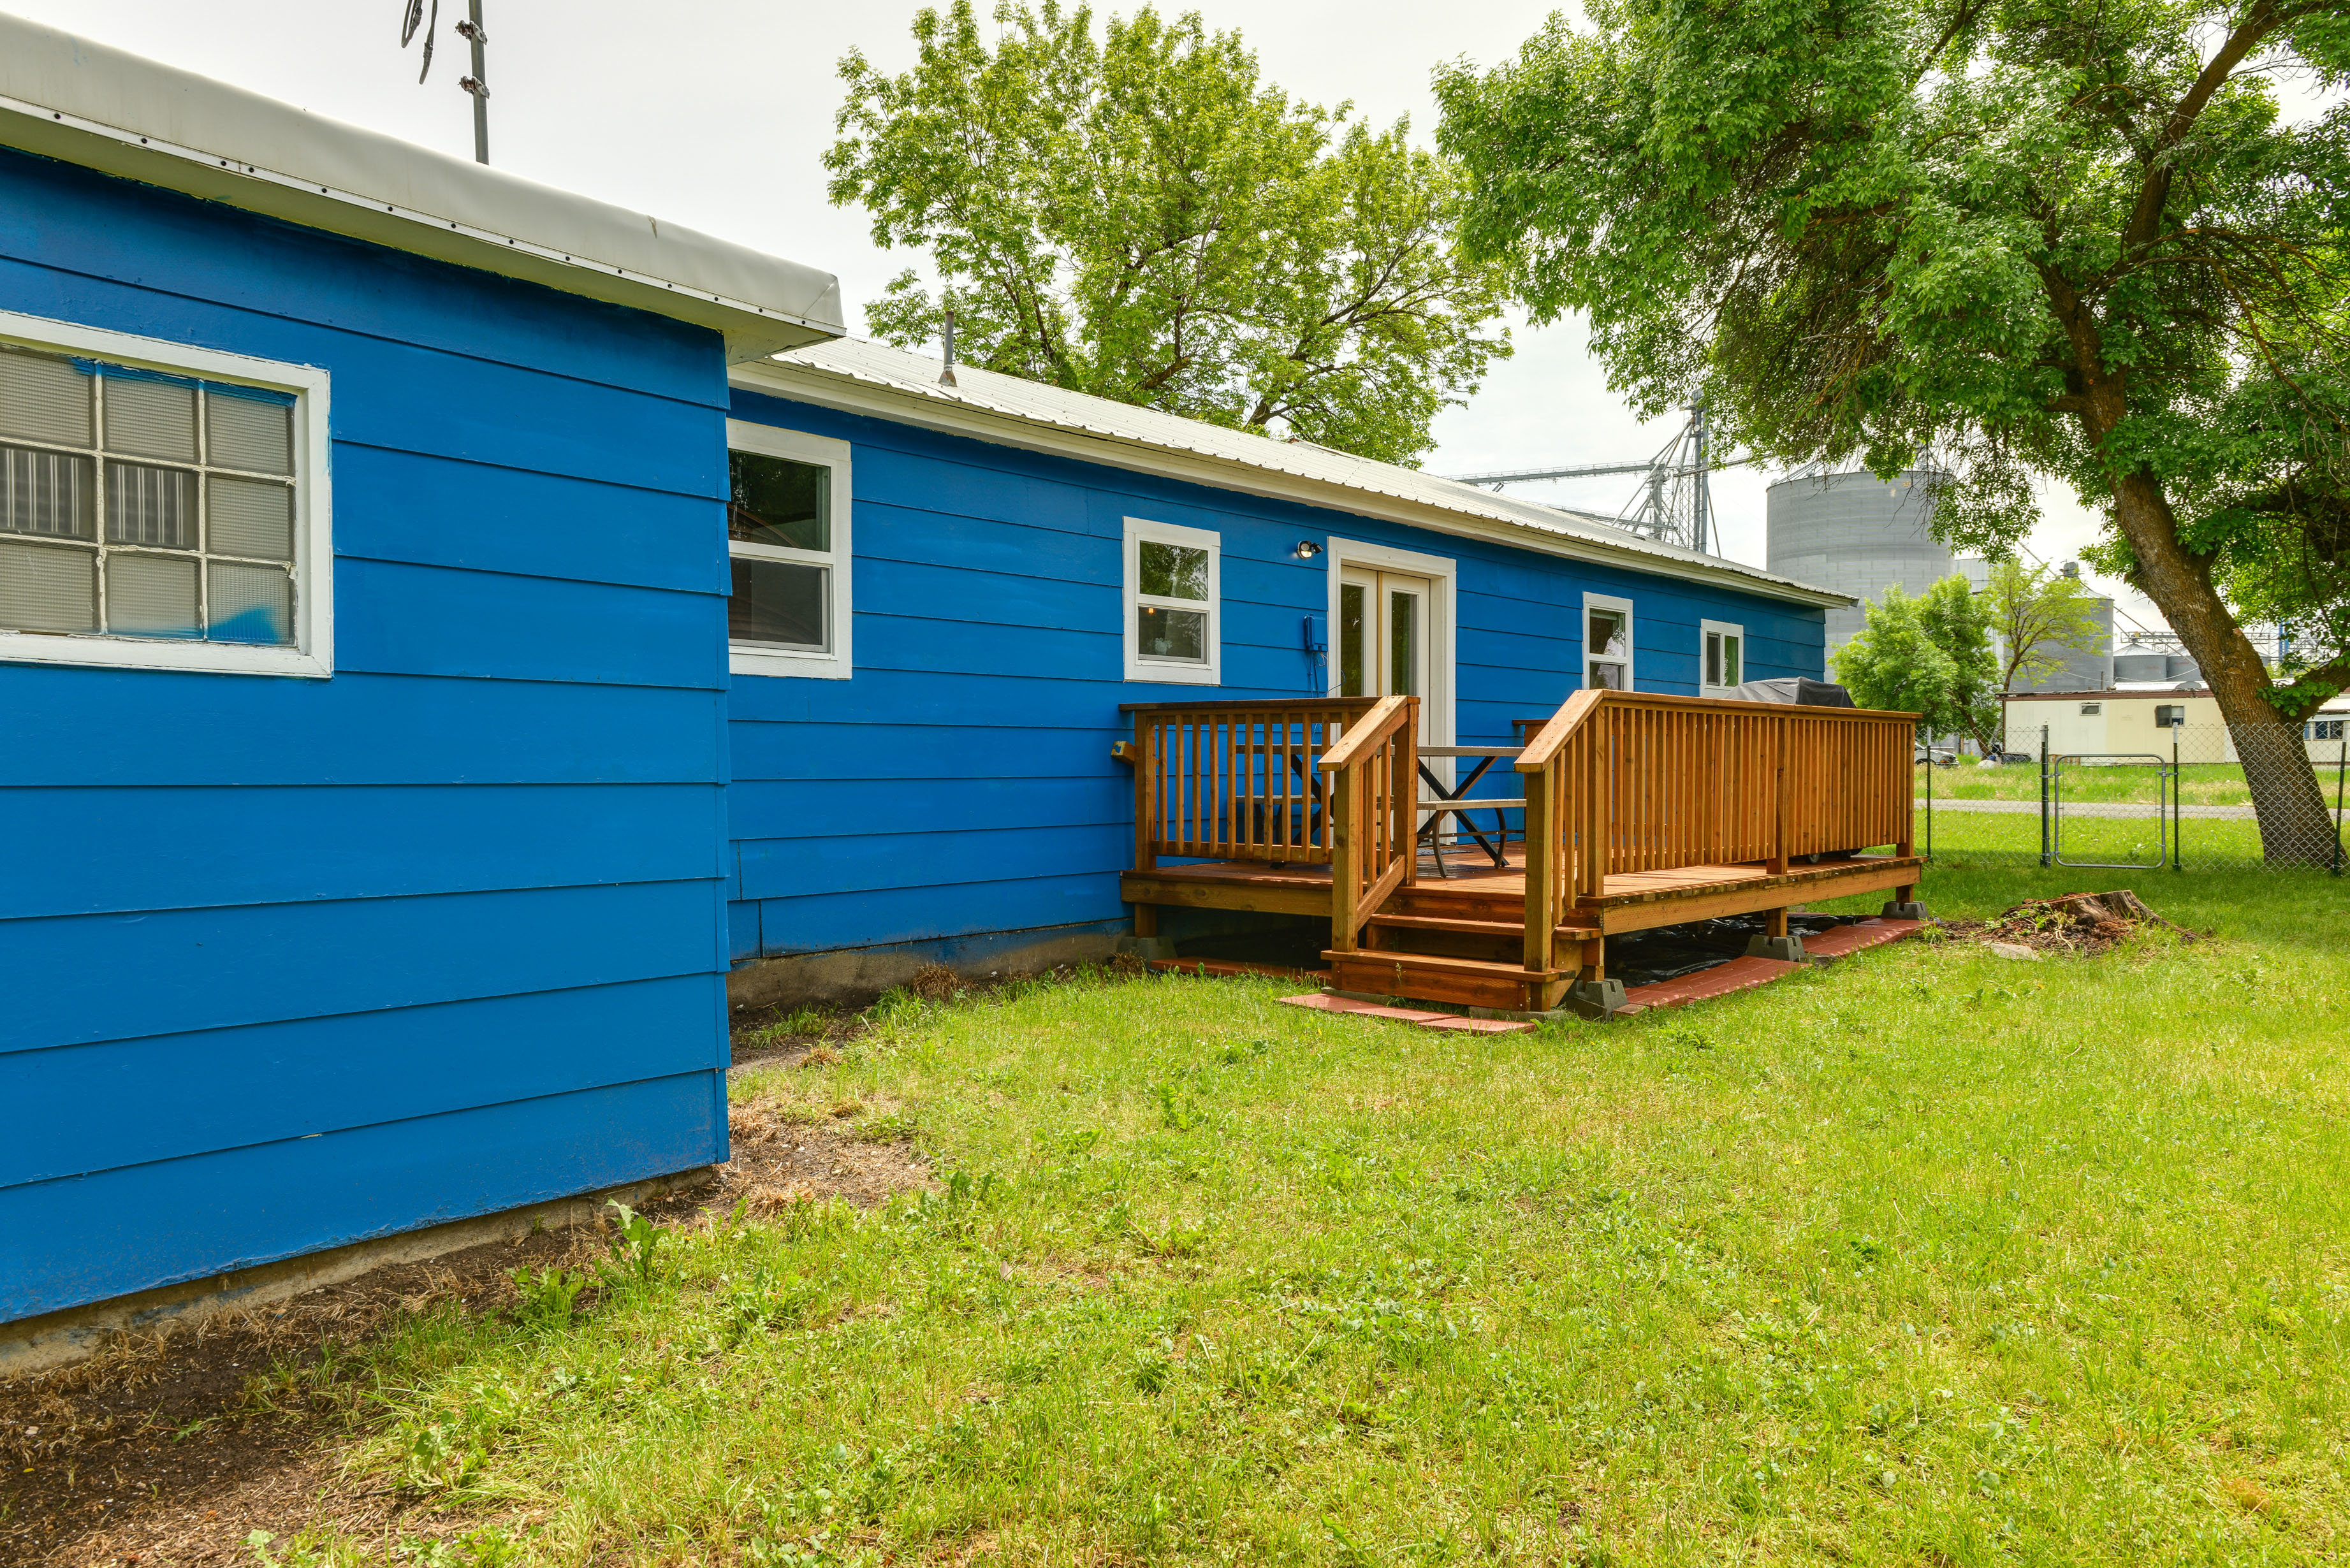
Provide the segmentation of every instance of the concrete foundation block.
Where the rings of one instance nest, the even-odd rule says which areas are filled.
[[[1174,939],[1162,936],[1141,937],[1128,935],[1117,938],[1117,951],[1121,954],[1131,955],[1146,961],[1172,961],[1178,956]]]
[[[1911,920],[1925,922],[1932,919],[1926,905],[1921,900],[1920,901],[1887,902],[1882,908],[1880,917],[1884,919]]]
[[[1626,989],[1621,980],[1582,981],[1569,989],[1565,1000],[1568,1008],[1582,1018],[1605,1020],[1611,1017],[1627,1003]]]
[[[1808,961],[1802,937],[1791,934],[1778,937],[1758,936],[1751,938],[1744,956],[1766,958],[1781,961],[1803,963]]]

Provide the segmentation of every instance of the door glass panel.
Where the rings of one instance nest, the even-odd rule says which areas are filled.
[[[730,640],[818,650],[829,648],[825,613],[828,567],[735,556],[731,561],[732,596],[729,602],[728,625]]]
[[[1419,671],[1419,595],[1408,592],[1391,591],[1388,597],[1390,661],[1388,695],[1420,695]]]
[[[1138,607],[1138,650],[1143,658],[1204,663],[1205,613],[1146,607]]]
[[[1209,556],[1207,550],[1152,541],[1139,543],[1139,591],[1142,596],[1204,602],[1209,597],[1208,578]]]
[[[1366,612],[1368,595],[1361,584],[1342,584],[1339,592],[1340,695],[1355,697],[1369,695],[1366,683]]]

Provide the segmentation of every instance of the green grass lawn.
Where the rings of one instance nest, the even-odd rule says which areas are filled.
[[[1089,979],[929,1007],[899,998],[837,1064],[745,1077],[733,1089],[810,1118],[858,1101],[860,1123],[910,1127],[941,1177],[936,1190],[861,1213],[836,1205],[660,1238],[644,1275],[576,1318],[428,1313],[364,1355],[353,1486],[420,1486],[480,1529],[447,1563],[2296,1563],[2336,1560],[2349,1543],[2350,949],[2343,884],[2324,877],[2128,878],[1956,868],[1932,873],[1924,892],[1944,916],[1988,915],[2025,895],[2133,884],[2163,912],[2220,940],[2019,964],[1960,943],[1906,942],[1729,1001],[1624,1023],[1467,1039],[1284,1008],[1274,982]],[[315,1535],[268,1549],[283,1562],[387,1561],[383,1548]]]

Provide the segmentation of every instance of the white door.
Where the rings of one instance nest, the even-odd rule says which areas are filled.
[[[1434,703],[1430,700],[1436,585],[1430,578],[1349,566],[1341,569],[1338,594],[1337,659],[1338,695],[1350,697],[1415,696],[1421,698],[1419,741],[1433,744]]]

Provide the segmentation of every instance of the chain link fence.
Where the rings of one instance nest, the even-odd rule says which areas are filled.
[[[2083,755],[2052,748],[2043,727],[2037,752],[1987,763],[1939,752],[1916,768],[1918,834],[1924,852],[1939,864],[2110,867],[2134,869],[2256,869],[2345,872],[2345,812],[2350,792],[2350,722],[2331,716],[2303,725],[2174,726],[2156,752]]]

